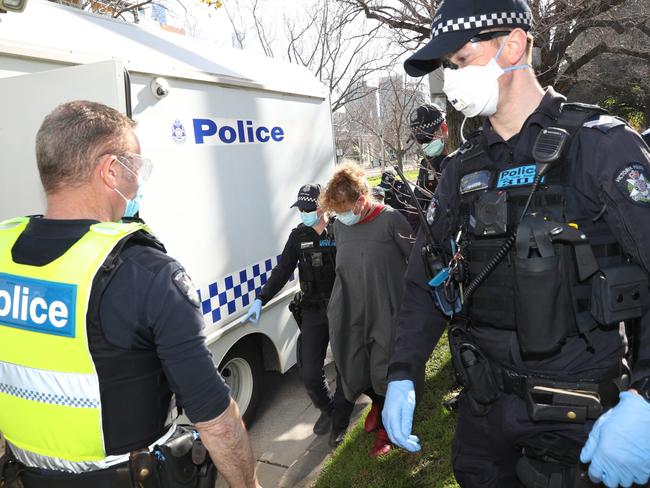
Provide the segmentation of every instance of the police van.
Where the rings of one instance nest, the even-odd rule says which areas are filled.
[[[197,287],[209,347],[246,420],[250,421],[260,400],[261,377],[264,370],[286,371],[294,365],[298,328],[286,306],[298,287],[297,276],[266,306],[258,325],[242,322],[242,317],[275,266],[291,228],[299,222],[295,209],[289,209],[301,184],[326,181],[334,169],[335,153],[328,91],[306,68],[237,50],[221,48],[180,35],[146,28],[45,1],[31,0],[23,13],[0,14],[0,182],[0,219],[45,212],[45,200],[36,167],[34,149],[35,134],[44,116],[61,103],[76,99],[92,100],[112,106],[135,119],[143,155],[153,160],[154,166],[139,213],[166,247],[169,254],[183,264]],[[25,320],[36,324],[45,317],[54,326],[63,320],[63,301],[45,304],[21,290],[0,289],[0,313],[15,300],[19,316],[25,309]]]

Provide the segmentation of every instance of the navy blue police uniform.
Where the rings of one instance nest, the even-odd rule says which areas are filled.
[[[325,412],[331,412],[333,431],[346,431],[354,404],[345,399],[341,386],[341,382],[337,380],[337,388],[332,396],[324,370],[324,365],[329,339],[329,325],[326,312],[335,277],[336,242],[333,235],[331,222],[320,235],[314,229],[301,223],[292,230],[286,243],[278,264],[273,269],[271,275],[257,297],[264,305],[283,288],[298,266],[301,291],[300,308],[300,334],[297,347],[297,360],[306,390],[315,407]]]
[[[94,281],[87,315],[90,351],[97,371],[103,410],[102,425],[107,455],[123,454],[146,446],[162,436],[173,420],[173,394],[177,408],[181,406],[192,423],[212,420],[226,410],[230,402],[229,389],[215,368],[202,331],[204,326],[196,293],[186,273],[179,263],[165,254],[163,246],[149,234],[140,231],[130,237],[116,257],[115,266],[99,272]],[[14,262],[35,266],[42,266],[60,257],[83,236],[95,222],[91,220],[59,220],[33,217],[11,250]],[[146,405],[135,410],[129,404],[136,401]],[[124,391],[131,391],[130,398],[124,398]],[[133,413],[146,411],[146,416]]]
[[[411,131],[411,138],[415,140],[419,145],[424,145],[430,143],[445,119],[443,112],[437,107],[433,105],[422,105],[414,110],[411,114],[409,123]],[[440,154],[432,157],[426,155],[420,162],[420,166],[414,192],[416,198],[421,208],[426,211],[437,186],[438,176],[441,170],[441,163],[445,159],[445,155]],[[406,217],[416,233],[420,225],[420,219],[416,212]]]
[[[619,321],[596,320],[599,298],[592,298],[592,283],[575,277],[576,262],[569,244],[552,244],[563,256],[547,277],[522,286],[515,271],[516,260],[529,245],[529,239],[517,239],[517,254],[510,250],[465,304],[466,342],[481,353],[456,360],[455,369],[463,369],[465,388],[459,397],[457,427],[452,449],[454,474],[462,487],[514,487],[542,473],[546,480],[556,471],[570,488],[580,449],[587,439],[596,414],[572,417],[583,410],[559,408],[547,413],[540,411],[530,389],[535,385],[589,385],[598,393],[605,410],[615,404],[627,343]],[[650,205],[650,154],[638,135],[621,120],[587,106],[578,110],[583,116],[566,161],[548,172],[532,200],[529,212],[543,215],[546,220],[570,224],[588,237],[599,268],[633,264],[645,280],[650,268],[650,229],[647,225]],[[493,258],[509,235],[517,233],[518,221],[536,175],[532,149],[541,130],[557,123],[561,113],[570,110],[563,97],[548,87],[540,104],[517,134],[505,142],[486,121],[481,130],[445,160],[442,177],[426,216],[436,246],[449,257],[458,243],[465,261],[459,268],[459,283],[468,285]],[[428,283],[431,277],[421,253],[427,242],[420,230],[409,263],[394,352],[388,374],[389,380],[414,379],[414,373],[425,363],[445,329],[448,318],[437,309]],[[631,383],[650,376],[650,313],[646,304],[640,307],[635,330],[636,348]],[[538,332],[526,326],[536,319],[531,312],[541,317]],[[549,293],[546,281],[563,295]],[[559,328],[543,329],[550,323],[564,324]]]

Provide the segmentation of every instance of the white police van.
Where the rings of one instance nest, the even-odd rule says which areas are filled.
[[[295,209],[289,209],[301,184],[326,181],[334,169],[335,155],[328,90],[305,68],[232,49],[224,49],[175,34],[145,28],[40,0],[30,0],[24,13],[0,14],[0,219],[44,212],[45,202],[35,163],[34,136],[44,116],[60,103],[75,99],[88,99],[111,105],[136,119],[143,154],[155,162],[140,213],[174,257],[184,265],[198,288],[209,346],[247,421],[251,419],[259,400],[260,381],[263,370],[287,371],[294,363],[298,329],[286,306],[298,286],[295,278],[266,306],[258,326],[240,320],[277,261],[291,228],[299,222]],[[47,309],[23,290],[0,290],[0,310],[11,301],[1,299],[5,292],[16,304],[17,321],[22,319],[24,310],[36,324],[45,317],[55,327],[63,321],[60,303],[52,302]]]

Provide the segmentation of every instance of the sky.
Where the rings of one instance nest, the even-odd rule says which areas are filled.
[[[197,0],[156,0],[166,2],[168,13],[168,23],[184,27],[188,35],[213,43],[218,47],[238,47],[234,41],[234,28],[229,15],[239,30],[244,30],[245,35],[243,48],[264,54],[264,50],[259,42],[250,10],[254,0],[222,0],[223,6],[217,10]],[[285,17],[300,26],[307,23],[306,13],[310,6],[317,4],[321,5],[324,1],[334,2],[334,0],[258,0],[258,16],[267,32],[267,38],[272,39],[274,55],[280,58],[286,58],[286,50]],[[382,54],[390,49],[386,40],[377,35],[373,40],[371,48]],[[358,33],[367,28],[378,24],[361,16],[355,20],[359,25],[354,27]],[[388,72],[384,71],[368,75],[367,83],[376,87],[380,76],[386,76]],[[404,75],[400,61],[395,68],[397,73]]]

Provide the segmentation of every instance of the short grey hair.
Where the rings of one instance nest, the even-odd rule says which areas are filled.
[[[119,155],[129,152],[127,136],[135,125],[134,121],[113,108],[91,101],[78,100],[66,103],[59,106],[46,116],[39,129],[36,138],[36,159],[41,180],[46,193],[57,191],[64,185],[79,186],[88,181],[99,156],[109,153]]]

